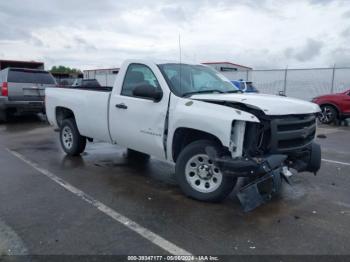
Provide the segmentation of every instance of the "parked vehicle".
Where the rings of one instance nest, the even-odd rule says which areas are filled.
[[[97,88],[101,87],[100,83],[95,79],[87,79],[77,78],[72,85],[73,87],[86,88]]]
[[[251,81],[245,81],[241,79],[239,80],[235,80],[231,81],[233,85],[243,92],[248,93],[256,93],[260,92],[256,89]]]
[[[312,103],[313,102],[317,104],[321,107],[322,112],[319,117],[320,122],[326,124],[330,124],[338,120],[343,120],[350,117],[350,90],[341,93],[324,95],[312,99]]]
[[[0,83],[1,87],[0,106],[0,121],[6,121],[8,114],[19,112],[43,112],[45,108],[44,106],[45,88],[56,86],[56,81],[50,73],[46,71],[34,69],[12,68],[7,68],[0,71]]]
[[[254,94],[243,94],[231,89],[233,84],[218,72],[206,66],[197,64],[157,63],[141,60],[131,60],[124,63],[119,72],[113,90],[87,90],[71,88],[51,88],[47,90],[46,105],[47,116],[49,123],[60,130],[59,138],[63,149],[68,155],[78,155],[84,151],[87,141],[98,140],[120,145],[129,149],[129,151],[146,158],[150,155],[176,163],[176,178],[183,192],[192,198],[204,201],[220,201],[232,191],[238,177],[248,177],[249,184],[240,189],[238,196],[245,209],[250,210],[268,200],[274,192],[278,192],[283,178],[291,175],[290,168],[300,171],[318,172],[320,165],[320,147],[313,142],[316,130],[316,115],[320,110],[316,104],[286,97]]]
[[[56,78],[58,77],[55,78],[58,85],[59,86],[71,86],[75,83],[76,79],[74,78]]]

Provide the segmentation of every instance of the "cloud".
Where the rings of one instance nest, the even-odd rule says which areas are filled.
[[[332,51],[332,54],[333,60],[329,62],[335,64],[336,64],[337,67],[349,67],[350,65],[350,48],[338,48]]]
[[[179,23],[185,22],[187,21],[187,17],[185,13],[185,12],[181,6],[166,6],[161,9],[161,11],[164,15],[167,18],[174,21],[181,22]]]
[[[301,62],[311,60],[320,54],[322,48],[324,44],[323,42],[316,40],[312,39],[308,39],[304,46],[300,48],[287,48],[284,53],[285,53],[286,57],[290,58],[292,57],[297,60]]]
[[[318,4],[325,5],[335,2],[334,0],[310,0],[310,3],[313,4]]]
[[[350,27],[349,27],[345,29],[341,32],[341,35],[346,38],[350,37]]]
[[[125,1],[103,0],[98,1],[72,0],[13,0],[0,2],[0,50],[6,58],[36,60],[44,60],[48,67],[57,63],[82,68],[119,66],[125,58],[147,58],[178,59],[178,35],[181,34],[182,49],[184,58],[193,62],[213,60],[226,60],[255,67],[284,67],[288,64],[295,67],[316,66],[324,66],[334,59],[333,50],[344,51],[347,45],[348,19],[346,4],[343,0],[302,0],[298,1],[278,0],[219,0],[215,1],[203,0],[169,0],[157,1],[131,0]]]
[[[35,36],[32,36],[30,40],[30,43],[37,47],[42,47],[44,46],[44,42],[42,40]]]
[[[350,18],[350,10],[346,11],[342,14],[343,19],[344,18]]]

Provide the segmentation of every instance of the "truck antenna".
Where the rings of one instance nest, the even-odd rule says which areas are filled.
[[[182,57],[181,42],[181,34],[179,33],[178,41],[179,47],[179,75],[180,79],[179,83],[180,81],[179,85],[180,83],[180,89],[182,92]]]
[[[180,32],[178,37],[179,51],[179,62],[181,65],[182,60],[182,56],[181,43],[181,35]]]

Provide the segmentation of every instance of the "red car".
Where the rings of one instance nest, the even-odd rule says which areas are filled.
[[[350,117],[350,90],[341,93],[325,95],[314,98],[312,101],[320,106],[322,110],[322,113],[319,118],[320,122],[325,124],[329,124],[337,120],[342,120]]]

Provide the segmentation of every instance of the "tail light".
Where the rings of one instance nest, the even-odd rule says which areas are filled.
[[[7,82],[3,82],[1,88],[1,94],[2,96],[6,96],[7,98],[8,94],[8,84]]]

